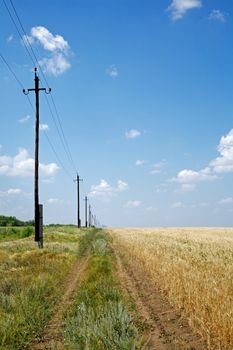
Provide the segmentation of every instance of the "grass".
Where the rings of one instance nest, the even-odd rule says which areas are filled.
[[[25,238],[30,236],[32,235],[34,231],[34,227],[28,226],[26,227],[0,227],[0,241],[8,241]]]
[[[61,297],[65,278],[75,260],[77,259],[78,251],[80,230],[73,228],[60,228],[57,233],[55,227],[45,229],[45,249],[41,250],[37,249],[32,236],[22,240],[8,241],[9,235],[5,241],[0,241],[0,349],[9,350],[27,349],[32,341],[41,336],[46,325],[51,316],[55,305]],[[18,238],[19,235],[12,234]]]
[[[155,286],[160,286],[165,292],[171,304],[185,315],[194,329],[198,331],[207,341],[209,349],[215,349],[228,350],[233,349],[233,266],[233,229],[210,229],[204,228],[201,229],[117,229],[110,231],[120,250],[129,261],[149,275]]]
[[[137,348],[136,332],[131,323],[131,319],[127,310],[126,304],[119,291],[119,287],[116,280],[114,268],[111,255],[108,247],[106,237],[103,231],[94,230],[81,237],[79,254],[83,257],[91,247],[91,253],[85,273],[86,276],[78,290],[75,303],[68,312],[64,318],[63,335],[65,344],[69,350],[75,349],[86,350],[114,350],[132,350]]]

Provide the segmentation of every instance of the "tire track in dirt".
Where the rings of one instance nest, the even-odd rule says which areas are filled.
[[[64,284],[65,288],[64,293],[60,301],[55,308],[53,315],[46,328],[42,338],[39,342],[35,342],[31,345],[30,350],[45,350],[49,349],[58,350],[63,349],[62,340],[60,334],[59,335],[63,315],[65,311],[74,301],[74,295],[82,279],[82,276],[86,266],[88,258],[81,261],[79,259],[74,265]]]
[[[145,329],[144,335],[149,339],[143,348],[143,350],[204,350],[209,349],[207,345],[198,335],[193,333],[187,322],[181,319],[181,317],[171,306],[158,288],[154,287],[150,281],[149,276],[146,276],[145,271],[140,270],[140,267],[136,265],[136,262],[130,264],[130,261],[126,260],[118,250],[117,246],[113,243],[112,247],[116,262],[118,276],[123,288],[132,299],[136,307],[137,312],[140,316],[140,319]]]

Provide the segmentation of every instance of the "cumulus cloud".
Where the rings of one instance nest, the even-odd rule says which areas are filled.
[[[141,206],[142,202],[138,200],[131,200],[127,202],[125,206],[125,207],[130,208],[136,208],[140,206]]]
[[[185,169],[181,171],[177,174],[177,177],[172,179],[172,181],[180,183],[184,183],[184,184],[201,182],[205,181],[209,181],[214,180],[218,178],[215,174],[212,174],[211,169],[208,167],[199,171],[189,170]]]
[[[217,147],[217,149],[220,155],[214,159],[210,161],[207,167],[198,171],[187,169],[182,170],[178,173],[176,177],[171,179],[170,182],[176,182],[182,184],[196,184],[200,182],[208,181],[212,181],[218,179],[220,174],[233,172],[233,128],[227,134],[221,137],[219,144]],[[183,186],[183,190],[186,188]]]
[[[202,5],[202,1],[200,0],[172,0],[172,2],[168,8],[167,11],[168,11],[172,14],[171,15],[172,20],[177,20],[181,19],[185,15],[187,11],[194,9],[200,8]]]
[[[220,156],[210,162],[210,165],[216,173],[222,173],[233,172],[233,129],[231,129],[229,133],[225,136],[221,136],[220,142],[217,148],[217,149],[220,154]]]
[[[44,71],[52,75],[57,76],[62,74],[71,67],[71,65],[64,55],[60,53],[56,53],[58,54],[54,54],[52,57],[48,58],[44,58],[38,62]]]
[[[34,159],[29,157],[29,152],[25,149],[21,148],[16,156],[10,157],[12,156],[5,156],[7,155],[0,156],[0,175],[11,176],[20,176],[22,177],[33,176],[34,172]],[[51,176],[55,174],[58,170],[59,168],[56,163],[45,164],[41,163],[39,165],[40,174],[43,176]]]
[[[113,79],[117,78],[119,74],[118,71],[117,67],[113,64],[114,65],[112,65],[106,69],[106,73]]]
[[[93,185],[91,186],[91,190],[89,194],[89,197],[95,197],[103,199],[108,200],[112,197],[118,193],[126,191],[128,189],[128,185],[127,183],[120,180],[118,180],[117,184],[115,187],[110,185],[106,180],[102,179],[98,185]]]
[[[33,39],[38,40],[45,50],[47,50],[53,52],[58,50],[66,52],[69,48],[68,42],[60,35],[54,35],[46,28],[42,26],[36,26],[38,27],[33,27],[31,30],[31,35]]]
[[[213,9],[209,15],[208,19],[211,20],[219,21],[221,22],[225,22],[226,20],[224,13],[223,13],[219,10],[214,9],[214,11]]]
[[[44,124],[42,123],[40,124],[39,125],[39,129],[42,131],[48,131],[49,129],[49,128],[48,124]]]
[[[11,196],[18,195],[22,194],[22,190],[18,188],[11,188],[6,191],[0,191],[0,196],[2,197],[6,197]]]
[[[30,115],[26,115],[26,116],[21,118],[21,119],[18,120],[20,124],[21,122],[23,124],[28,122],[31,118],[31,116]]]
[[[46,52],[47,50],[50,54],[50,57],[46,57],[39,61],[39,63],[43,70],[45,72],[52,75],[57,76],[62,74],[72,66],[68,60],[70,53],[70,48],[68,43],[62,36],[58,34],[54,35],[46,28],[42,26],[32,27],[30,35],[25,35],[23,38],[24,44],[28,45],[29,43],[32,45],[36,43],[41,45]]]
[[[47,202],[48,202],[48,204],[60,205],[64,203],[64,200],[56,198],[49,198]]]
[[[130,130],[125,132],[125,137],[129,139],[135,138],[141,136],[141,132],[135,129],[130,129]]]

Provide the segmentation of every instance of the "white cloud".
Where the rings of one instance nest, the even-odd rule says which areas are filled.
[[[14,195],[18,195],[22,194],[22,190],[17,188],[13,188],[11,189],[11,188],[7,190],[8,191],[4,191],[6,192],[0,191],[0,196],[5,197],[11,196]]]
[[[11,157],[6,155],[0,156],[0,175],[11,176],[20,176],[22,177],[33,176],[34,172],[34,159],[29,157],[29,154],[27,150],[21,148],[16,156]],[[55,174],[58,170],[59,168],[56,163],[45,164],[41,163],[39,164],[40,174],[43,176],[51,176]]]
[[[118,77],[119,73],[118,74],[118,70],[114,64],[112,65],[108,68],[106,69],[106,73],[112,78],[114,79]]]
[[[152,171],[151,169],[150,174],[154,175],[155,174],[161,173],[162,169],[166,163],[166,161],[164,160],[161,161],[152,165]]]
[[[17,188],[13,188],[15,189],[9,189],[7,192],[7,194],[12,195],[18,195],[22,193],[22,190]]]
[[[137,165],[135,166],[141,166],[145,164],[145,160],[137,160],[135,164]]]
[[[51,204],[60,205],[64,203],[64,200],[56,198],[51,198],[47,200],[48,204]]]
[[[48,131],[49,129],[49,128],[48,124],[44,124],[42,123],[40,124],[39,125],[39,129],[42,131]]]
[[[118,180],[117,185],[116,187],[111,186],[106,180],[102,179],[98,185],[93,185],[91,186],[91,190],[89,194],[90,197],[95,197],[103,199],[108,200],[113,196],[120,192],[126,191],[128,188],[128,184],[120,180]]]
[[[233,129],[231,129],[229,133],[225,136],[221,136],[220,142],[217,148],[217,149],[220,154],[220,156],[210,162],[210,166],[213,167],[213,171],[217,173],[222,173],[233,172]]]
[[[32,36],[28,35],[23,35],[22,40],[22,44],[26,46],[32,45],[34,42],[34,38]]]
[[[2,144],[0,144],[0,151],[2,148]]]
[[[183,203],[179,201],[180,202],[176,202],[171,205],[172,208],[183,208],[184,206],[184,204]]]
[[[12,33],[11,35],[9,35],[8,39],[7,37],[7,42],[10,43],[13,39],[14,37]]]
[[[218,178],[216,175],[212,174],[211,169],[208,167],[198,171],[189,170],[185,169],[183,170],[178,173],[176,178],[171,179],[172,182],[176,182],[185,184],[191,183],[195,183],[199,182],[208,181],[214,180]]]
[[[196,184],[192,183],[185,183],[181,184],[181,187],[174,192],[183,194],[185,193],[189,193],[195,190],[196,186]]]
[[[62,74],[71,67],[71,65],[67,59],[63,54],[59,53],[55,54],[49,58],[43,58],[43,59],[39,61],[40,66],[42,67],[43,71],[55,76],[61,75]]]
[[[141,134],[141,132],[135,129],[131,129],[131,130],[125,132],[126,139],[127,138],[129,139],[139,137]]]
[[[125,206],[125,207],[130,208],[136,208],[140,206],[141,206],[142,202],[138,200],[130,200],[132,201],[128,201]]]
[[[178,173],[176,177],[171,179],[170,182],[175,182],[183,184],[195,184],[199,182],[210,181],[214,180],[219,179],[219,174],[233,172],[233,129],[231,129],[227,135],[222,136],[218,145],[217,149],[220,155],[211,161],[209,163],[207,167],[198,171],[187,169],[182,170]],[[187,187],[183,187],[183,190],[190,189]]]
[[[171,12],[171,16],[173,20],[177,20],[183,18],[187,11],[194,9],[199,8],[202,6],[202,1],[200,0],[172,0],[172,2],[168,8],[167,10]]]
[[[68,60],[70,49],[68,42],[60,35],[54,35],[46,28],[42,26],[38,26],[31,29],[31,35],[25,35],[23,38],[24,43],[28,46],[28,42],[32,45],[38,42],[43,48],[43,49],[50,52],[50,57],[46,57],[39,61],[39,63],[43,70],[45,72],[52,75],[57,76],[62,74],[72,66]]]
[[[228,204],[232,204],[233,202],[233,198],[232,197],[229,197],[225,198],[219,201],[218,204],[223,205]]]
[[[21,118],[21,119],[18,120],[20,124],[21,123],[27,123],[31,118],[31,116],[30,115],[26,115],[26,116]]]
[[[69,48],[68,42],[60,35],[54,35],[46,28],[42,26],[36,26],[38,27],[33,27],[31,30],[31,35],[32,37],[40,42],[44,49],[53,52],[58,50],[60,51],[64,51],[66,52]]]
[[[210,20],[214,20],[222,22],[225,22],[226,20],[224,13],[223,13],[219,10],[213,9],[215,10],[212,10],[208,18]]]

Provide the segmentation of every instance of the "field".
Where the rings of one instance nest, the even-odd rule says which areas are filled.
[[[140,270],[143,279],[148,278],[152,293],[161,288],[163,294],[172,306],[177,310],[189,321],[189,325],[206,340],[206,349],[233,349],[233,229],[186,228],[180,229],[160,228],[162,229],[117,229],[109,231],[114,238],[116,248],[124,260],[125,264],[138,274]]]
[[[22,238],[20,234],[12,241],[12,232],[4,232],[0,245],[0,349],[8,350],[27,349],[126,349],[135,349],[140,347],[140,340],[135,328],[132,326],[126,303],[121,293],[116,277],[111,254],[108,245],[105,232],[94,229],[78,229],[74,227],[66,227],[56,226],[45,229],[45,249],[39,250],[33,241],[33,237]]]
[[[233,229],[105,229],[79,229],[73,226],[53,226],[45,228],[45,248],[39,250],[33,241],[30,229],[25,228],[0,230],[0,350],[36,349],[93,350],[201,350],[214,349],[233,350]]]

